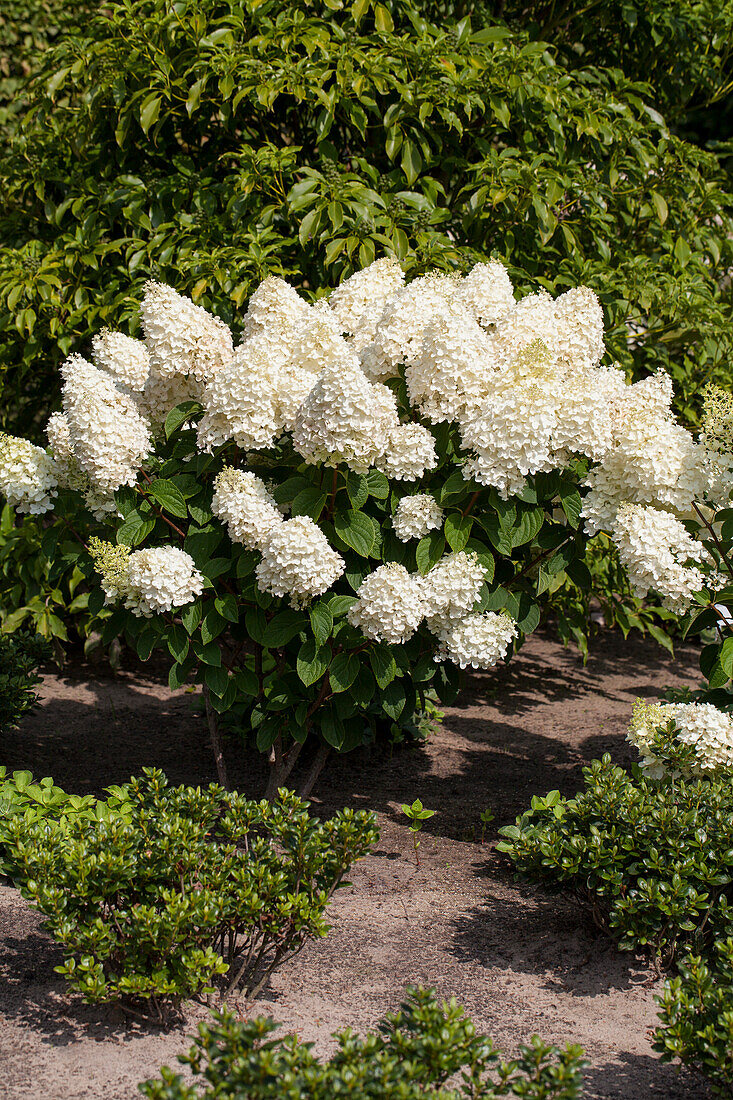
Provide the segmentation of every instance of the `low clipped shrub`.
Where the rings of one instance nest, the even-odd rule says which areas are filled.
[[[212,991],[215,979],[227,973],[227,993],[239,990],[254,998],[277,966],[301,949],[307,940],[327,934],[324,912],[331,896],[354,861],[366,854],[378,837],[372,814],[345,810],[326,822],[314,820],[298,797],[282,790],[272,803],[250,801],[213,784],[207,788],[171,787],[160,771],[150,769],[118,790],[130,805],[130,814],[97,821],[70,820],[63,827],[49,819],[37,824],[10,820],[11,856],[18,868],[24,893],[47,918],[46,928],[64,946],[65,962],[58,969],[89,1002],[118,1001],[128,1012],[166,1021],[188,997]]]
[[[200,1025],[199,1034],[188,1055],[179,1059],[193,1071],[194,1084],[188,1084],[166,1067],[160,1079],[147,1081],[140,1089],[150,1100],[277,1100],[284,1096],[325,1100],[345,1095],[381,1100],[431,1098],[435,1100],[458,1100],[472,1098],[524,1097],[528,1100],[573,1100],[581,1096],[583,1058],[580,1048],[572,1045],[562,1052],[534,1037],[511,1062],[504,1062],[490,1040],[479,1034],[453,998],[440,1006],[431,990],[409,988],[407,998],[397,1013],[387,1015],[363,1040],[347,1030],[339,1034],[337,1052],[326,1062],[319,1061],[295,1035],[272,1039],[277,1026],[272,1019],[239,1020],[229,1013],[217,1014],[213,1022]],[[460,1073],[460,1078],[448,1088],[447,1081]]]
[[[14,727],[22,716],[37,704],[37,696],[34,690],[40,681],[37,671],[38,665],[50,657],[50,650],[45,640],[41,637],[25,634],[10,636],[0,634],[0,733]]]
[[[685,1065],[704,1073],[717,1096],[730,1097],[733,1093],[733,1003],[733,939],[727,938],[716,943],[713,957],[707,960],[698,955],[692,955],[679,962],[679,975],[668,981],[660,998],[660,1024],[655,1033],[653,1046],[666,1062],[678,1057]]]
[[[9,775],[5,767],[0,765],[0,876],[18,879],[18,867],[10,853],[11,822],[22,830],[43,823],[51,823],[62,830],[73,820],[89,823],[93,821],[107,821],[113,816],[129,817],[129,809],[122,787],[109,787],[107,800],[100,800],[91,795],[84,796],[69,794],[55,784],[49,776],[35,782],[31,771],[19,770]]]
[[[625,772],[606,755],[584,769],[586,789],[567,799],[557,791],[532,799],[531,808],[519,817],[515,825],[499,830],[504,839],[498,845],[522,875],[551,889],[568,892],[587,906],[597,924],[625,949],[650,951],[658,968],[670,965],[680,951],[689,948],[707,950],[715,937],[731,927],[733,891],[733,794],[729,772],[707,778],[675,778],[672,772],[657,780]]]

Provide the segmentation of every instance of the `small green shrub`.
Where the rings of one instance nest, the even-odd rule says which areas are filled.
[[[377,1030],[360,1039],[348,1030],[338,1035],[338,1051],[326,1062],[320,1062],[295,1035],[272,1039],[276,1025],[272,1019],[238,1020],[229,1013],[218,1014],[212,1023],[200,1025],[194,1047],[178,1060],[192,1068],[195,1080],[190,1086],[168,1068],[162,1069],[162,1079],[147,1081],[140,1089],[151,1100],[279,1100],[284,1096],[325,1100],[344,1095],[378,1100],[415,1100],[426,1097],[448,1100],[481,1096],[482,1100],[504,1097],[522,1097],[528,1100],[574,1100],[581,1095],[582,1051],[575,1045],[562,1052],[534,1037],[514,1061],[504,1063],[490,1040],[476,1033],[475,1027],[453,1000],[440,1006],[431,990],[411,989],[399,1012],[385,1016]],[[447,1080],[460,1072],[461,1078],[448,1089]]]
[[[729,774],[706,779],[655,781],[626,773],[606,756],[584,769],[586,788],[573,798],[564,798],[555,790],[543,798],[533,797],[531,807],[512,826],[499,830],[505,839],[498,845],[522,875],[551,888],[570,892],[589,908],[598,926],[619,941],[621,949],[651,951],[657,965],[669,965],[680,950],[689,947],[706,949],[718,933],[731,926],[730,902],[733,898],[733,791]]]
[[[229,970],[227,993],[239,988],[254,998],[276,966],[299,951],[308,939],[326,935],[325,907],[351,864],[367,852],[378,836],[371,814],[346,810],[324,823],[310,817],[305,803],[284,790],[273,803],[250,801],[213,784],[206,789],[170,786],[162,772],[150,769],[117,791],[130,805],[129,816],[96,821],[43,822],[29,825],[14,818],[9,824],[12,852],[26,894],[47,917],[46,927],[65,949],[65,963],[58,969],[89,1002],[119,1001],[129,1011],[166,1020],[185,998],[212,990],[212,981]]]
[[[0,733],[16,726],[20,718],[37,704],[37,696],[33,689],[41,682],[37,672],[38,665],[50,657],[50,650],[46,641],[41,637],[25,634],[19,634],[11,637],[0,634]]]
[[[123,789],[116,787],[108,788],[109,799],[100,800],[90,795],[82,796],[69,794],[57,786],[49,776],[35,782],[30,771],[14,771],[10,777],[5,767],[0,765],[0,876],[18,879],[18,868],[10,853],[10,822],[15,822],[23,829],[46,822],[51,822],[62,830],[73,820],[84,822],[105,821],[114,816],[129,816],[129,809]]]
[[[716,1095],[730,1097],[733,1091],[733,938],[716,942],[714,958],[706,961],[698,955],[688,957],[679,963],[680,974],[666,983],[663,995],[659,999],[661,1024],[655,1032],[654,1047],[661,1055],[663,1062],[678,1058],[684,1063],[706,1075]]]

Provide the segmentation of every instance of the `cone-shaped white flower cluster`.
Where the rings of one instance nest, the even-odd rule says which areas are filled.
[[[263,482],[251,472],[225,467],[216,477],[214,495],[212,501],[212,511],[226,526],[231,540],[253,550],[262,550],[272,531],[284,522],[283,517]]]
[[[151,442],[148,423],[140,414],[133,398],[117,387],[112,375],[98,369],[78,355],[71,355],[62,368],[63,383],[62,396],[70,450],[79,467],[89,477],[91,485],[102,494],[109,494],[122,486],[134,483],[141,463],[149,453]]]
[[[92,539],[90,549],[108,602],[124,601],[124,606],[137,617],[146,617],[180,608],[195,600],[203,592],[203,578],[190,555],[176,547],[167,546],[148,548],[130,553],[128,548]]]
[[[518,634],[516,623],[507,613],[484,612],[471,614],[444,629],[440,636],[440,645],[434,657],[436,661],[448,659],[462,668],[490,668],[506,655],[510,643]]]
[[[9,504],[20,512],[35,514],[41,514],[52,508],[59,481],[57,465],[42,448],[35,446],[25,439],[0,433],[0,490]]]
[[[434,497],[428,494],[418,494],[401,498],[392,519],[394,530],[400,540],[406,542],[412,539],[425,537],[432,530],[440,529],[443,521],[443,510],[438,504]]]
[[[674,740],[692,749],[692,761],[688,769],[689,774],[703,776],[716,770],[733,768],[733,715],[721,711],[713,705],[705,703],[647,704],[639,699],[634,707],[627,740],[637,748],[641,756],[641,767],[650,778],[662,778],[669,769],[668,763],[654,751],[655,735],[673,719],[674,725]]]
[[[255,571],[259,588],[276,596],[287,596],[294,607],[305,606],[314,598],[328,590],[343,572],[346,565],[341,556],[331,548],[324,534],[313,520],[305,516],[296,516],[273,528],[262,548],[262,558]]]
[[[131,393],[142,393],[148,380],[150,369],[150,357],[145,343],[119,332],[105,330],[92,340],[92,360],[96,367],[112,375],[120,387]]]

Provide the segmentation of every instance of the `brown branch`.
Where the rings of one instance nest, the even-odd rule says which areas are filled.
[[[208,685],[204,684],[202,689],[205,705],[209,733],[216,766],[219,783],[226,790],[231,790],[228,778],[218,726],[218,717],[211,704]]]

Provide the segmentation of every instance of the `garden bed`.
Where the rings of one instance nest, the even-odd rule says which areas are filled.
[[[277,973],[256,1007],[326,1052],[331,1031],[347,1025],[362,1031],[397,1003],[408,981],[434,985],[442,997],[454,994],[483,1030],[509,1052],[533,1032],[558,1043],[579,1042],[591,1060],[585,1095],[598,1100],[635,1100],[642,1095],[679,1100],[702,1100],[708,1093],[698,1079],[657,1062],[646,1033],[656,1022],[654,995],[659,989],[642,962],[615,950],[573,905],[514,881],[492,850],[496,827],[511,822],[533,795],[555,788],[570,794],[580,785],[582,764],[606,752],[625,765],[636,756],[623,739],[634,697],[656,699],[665,686],[696,683],[698,649],[681,646],[674,664],[660,647],[610,634],[600,640],[586,667],[548,636],[533,636],[508,668],[472,677],[457,706],[447,711],[444,725],[423,750],[395,751],[391,759],[364,749],[331,763],[316,792],[315,806],[329,812],[346,805],[377,810],[382,834],[376,851],[353,870],[350,886],[338,893],[332,910],[333,931]],[[120,1100],[135,1095],[135,1084],[188,1047],[188,1036],[206,1010],[194,1006],[184,1026],[165,1032],[128,1025],[115,1010],[89,1008],[67,994],[52,967],[62,960],[58,949],[40,930],[40,920],[12,889],[0,889],[0,1056],[7,1100],[45,1096],[58,1100]],[[162,679],[125,670],[114,678],[99,669],[76,665],[44,677],[41,708],[5,737],[3,760],[10,769],[27,768],[79,793],[96,793],[147,766],[161,766],[173,782],[197,783],[215,778],[203,716],[192,715],[186,691],[170,693]],[[409,831],[398,805],[417,797],[436,812],[421,833],[421,866],[416,869]],[[242,767],[232,746],[227,750],[234,782],[248,793],[259,794],[265,772]],[[497,816],[482,846],[479,813],[489,806]]]

